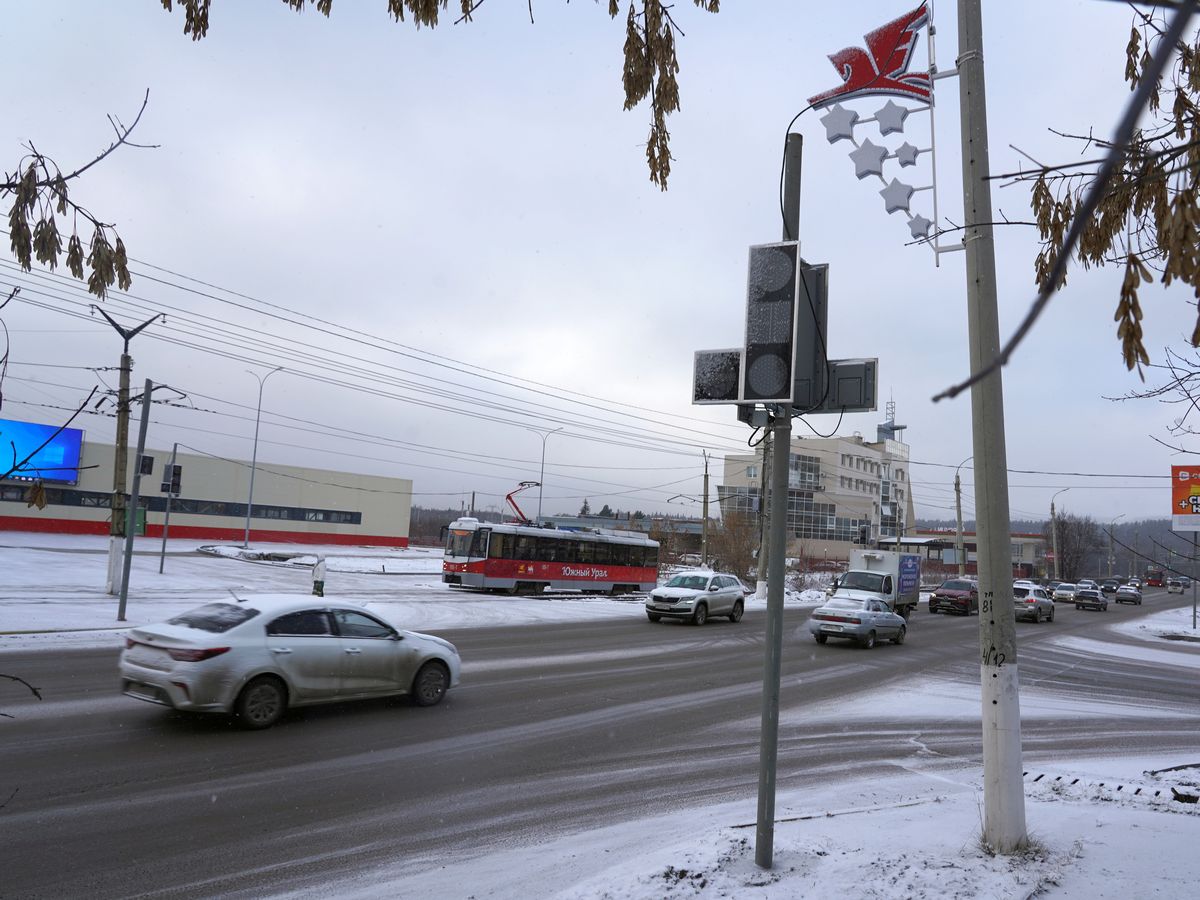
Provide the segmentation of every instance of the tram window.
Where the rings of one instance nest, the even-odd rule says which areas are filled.
[[[533,539],[526,535],[518,535],[516,541],[516,559],[529,560],[534,559],[535,548]]]
[[[487,556],[487,548],[490,529],[477,529],[473,537],[469,555],[473,558],[481,558]]]
[[[488,557],[500,559],[505,558],[505,552],[510,536],[502,533],[498,533],[491,536],[488,548]]]
[[[595,544],[590,541],[578,541],[575,546],[575,554],[578,561],[584,564],[592,564],[595,560],[594,548]]]
[[[612,564],[611,544],[603,543],[597,543],[595,549],[595,563],[601,565],[607,565]]]

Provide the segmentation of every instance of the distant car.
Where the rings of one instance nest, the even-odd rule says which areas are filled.
[[[741,620],[744,610],[745,588],[735,575],[704,570],[694,570],[676,574],[663,585],[653,590],[644,604],[649,622],[658,622],[663,618],[689,621],[695,625],[703,625],[711,616],[725,616],[735,623]]]
[[[1082,589],[1091,589],[1099,591],[1100,587],[1098,583],[1091,579],[1082,579],[1077,582],[1077,588]]]
[[[1167,593],[1178,593],[1182,594],[1184,590],[1184,584],[1182,578],[1170,577],[1166,581]]]
[[[903,644],[906,634],[906,621],[882,601],[874,599],[863,599],[844,597],[834,597],[813,612],[809,621],[809,627],[817,643],[825,644],[830,637],[854,640],[867,649],[873,648],[878,641],[889,639],[898,644]]]
[[[1053,622],[1055,613],[1054,602],[1042,587],[1017,585],[1013,587],[1014,601],[1014,611],[1016,619],[1029,619],[1037,623],[1044,621]]]
[[[1140,590],[1143,587],[1141,578],[1133,577],[1135,578],[1130,578],[1127,584]]]
[[[1120,579],[1111,578],[1105,580],[1100,587],[1101,592],[1105,594],[1115,594],[1117,590],[1121,585]]]
[[[1045,588],[1047,593],[1053,598],[1055,591],[1059,585],[1064,583],[1058,580],[1053,580],[1048,582]]]
[[[184,711],[233,714],[246,728],[259,729],[274,725],[289,707],[406,694],[419,706],[434,706],[459,682],[461,663],[456,647],[441,638],[400,629],[376,614],[309,596],[303,598],[277,597],[208,603],[161,623],[129,629],[119,664],[122,694]]]
[[[1115,603],[1129,603],[1138,605],[1142,605],[1142,595],[1139,589],[1131,585],[1121,585],[1115,592]]]
[[[1107,611],[1108,604],[1108,600],[1098,589],[1088,588],[1081,588],[1076,593],[1074,600],[1076,609],[1093,609],[1101,611]]]
[[[950,579],[943,582],[931,595],[929,601],[929,612],[934,613],[946,611],[952,612],[962,615],[974,614],[978,612],[978,588],[976,583],[962,579]]]
[[[1077,584],[1066,582],[1062,582],[1057,585],[1051,597],[1056,600],[1074,601],[1077,589]]]

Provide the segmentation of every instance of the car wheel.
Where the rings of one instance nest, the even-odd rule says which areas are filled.
[[[1051,607],[1048,617],[1047,621],[1053,624],[1055,616],[1055,612],[1053,607]]]
[[[893,642],[898,645],[903,644],[906,636],[906,627],[902,625],[894,638],[893,637]]]
[[[704,625],[707,620],[708,615],[707,604],[701,603],[696,608],[693,613],[692,620],[692,624],[698,626]]]
[[[732,612],[727,616],[732,623],[736,623],[740,621],[743,615],[744,609],[744,605],[742,599],[735,602]]]
[[[1077,603],[1076,604],[1075,606],[1076,610],[1080,610],[1082,609],[1082,605]]]
[[[930,614],[936,614],[939,610],[931,603],[928,610]]]
[[[815,640],[818,644],[824,644],[828,641],[828,636],[821,633],[817,633],[813,635]]]
[[[430,661],[421,667],[413,681],[411,695],[413,701],[417,706],[427,707],[435,705],[442,700],[449,686],[450,676],[447,667],[439,661]]]
[[[875,646],[876,640],[876,634],[874,630],[872,630],[861,640],[861,644],[864,649],[871,649]]]
[[[648,620],[652,623],[658,623],[661,619],[661,615],[654,613],[647,613]]]
[[[1041,624],[1044,620],[1044,616],[1040,607],[1036,607],[1035,609],[1034,624]]]
[[[280,680],[273,676],[261,676],[252,680],[242,689],[235,703],[235,715],[243,727],[250,729],[264,729],[273,725],[283,716],[287,706],[286,688]]]

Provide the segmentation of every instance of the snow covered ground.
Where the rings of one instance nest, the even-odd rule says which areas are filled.
[[[931,759],[924,767],[879,764],[861,778],[778,795],[772,870],[755,865],[755,796],[733,804],[686,809],[664,816],[571,835],[535,846],[509,846],[497,851],[363,872],[355,882],[336,886],[339,897],[377,897],[410,896],[494,898],[593,898],[597,900],[675,900],[679,898],[1029,898],[1200,898],[1200,805],[1173,798],[1200,794],[1200,745],[1192,757],[1117,757],[1061,761],[1026,755],[1026,812],[1032,847],[1017,857],[994,857],[979,845],[982,797],[978,767]],[[106,539],[101,538],[0,533],[0,650],[39,647],[117,645],[124,627],[163,619],[203,601],[235,593],[309,593],[311,564],[319,552],[328,559],[327,595],[367,604],[407,627],[418,629],[642,616],[641,603],[600,597],[502,598],[454,592],[440,583],[440,552],[432,549],[389,550],[267,546],[251,548],[261,554],[297,554],[293,558],[248,560],[235,546],[197,555],[198,542],[172,541],[160,576],[157,541],[138,541],[125,624],[116,621],[116,599],[103,592]],[[1180,678],[1198,679],[1200,642],[1178,641],[1178,635],[1193,636],[1190,607],[1146,616],[1116,628],[1145,642],[1133,658],[1177,668]],[[977,717],[978,685],[930,680],[906,695],[907,716],[935,709],[939,716]],[[1154,712],[1097,698],[1074,710],[1032,697],[1022,701],[1024,716],[1084,714],[1151,717]],[[1085,655],[1105,650],[1092,638],[1062,637],[1063,649]],[[816,606],[820,593],[788,594],[788,605]],[[896,709],[895,698],[877,693],[878,711]],[[831,720],[836,710],[810,709],[811,721]],[[865,696],[854,707],[867,719],[873,714]],[[304,892],[304,896],[329,896],[327,884]]]

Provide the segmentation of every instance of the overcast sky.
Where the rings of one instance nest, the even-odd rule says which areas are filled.
[[[331,19],[272,0],[216,0],[209,38],[194,44],[157,0],[4,2],[7,99],[0,146],[9,171],[29,141],[71,170],[111,140],[106,113],[131,120],[148,88],[151,100],[133,139],[156,149],[122,148],[75,184],[71,197],[120,228],[136,274],[129,296],[113,293],[104,309],[128,327],[167,312],[132,341],[135,385],[147,378],[185,391],[193,408],[154,408],[149,444],[249,459],[259,375],[281,364],[264,389],[259,461],[413,478],[416,505],[498,505],[519,480],[538,479],[543,431],[562,427],[546,441],[544,511],[574,513],[582,505],[697,514],[705,449],[719,481],[723,454],[744,450],[749,433],[729,408],[690,405],[693,351],[743,342],[747,246],[780,239],[777,187],[785,128],[810,96],[839,84],[827,56],[916,4],[854,0],[821,6],[775,0],[725,4],[717,16],[677,3],[682,111],[669,118],[674,163],[667,193],[648,182],[644,158],[648,111],[622,111],[623,19],[609,20],[605,4],[536,0],[532,25],[525,2],[485,3],[473,23],[420,30],[390,21],[384,0],[336,1]],[[930,397],[967,374],[964,257],[911,246],[903,215],[885,215],[878,182],[856,180],[847,142],[829,145],[816,112],[796,122],[806,141],[800,239],[806,259],[831,264],[828,341],[831,357],[880,357],[880,412],[846,416],[837,432],[872,437],[891,398],[911,449],[918,516],[952,517],[954,468],[972,455],[969,397],[933,404]],[[1059,509],[1107,520],[1168,516],[1170,464],[1187,461],[1160,446],[1173,407],[1107,401],[1141,385],[1123,366],[1113,320],[1120,274],[1076,271],[1004,373],[1008,459],[1010,475],[1013,518],[1045,518],[1055,490]],[[985,4],[985,45],[992,172],[1011,172],[1023,162],[1010,144],[1044,162],[1074,161],[1080,150],[1047,130],[1109,134],[1129,93],[1121,78],[1131,15],[1122,4],[1097,0],[1018,0]],[[13,345],[2,416],[55,423],[96,384],[113,385],[121,348],[119,336],[88,308],[83,286],[45,272],[21,273],[5,252],[0,283],[23,291],[4,313]],[[1033,298],[1034,229],[1015,225],[997,231],[1001,332],[1009,336]],[[962,222],[957,80],[937,85],[938,180],[943,221]],[[1187,291],[1143,289],[1147,345],[1155,361],[1192,331],[1196,308]],[[951,69],[957,48],[955,4],[936,6],[938,66]],[[1010,219],[1029,220],[1027,187],[995,189],[994,204]],[[911,115],[904,134],[917,147],[929,147],[928,115]],[[112,417],[80,417],[90,440],[113,440]],[[915,169],[889,170],[919,186],[933,181],[928,153]],[[964,514],[973,518],[970,463],[964,466]],[[933,218],[930,192],[916,193],[912,209]],[[812,416],[812,429],[833,431],[837,417]],[[853,104],[867,118],[882,99]],[[873,124],[855,134],[883,142]]]

